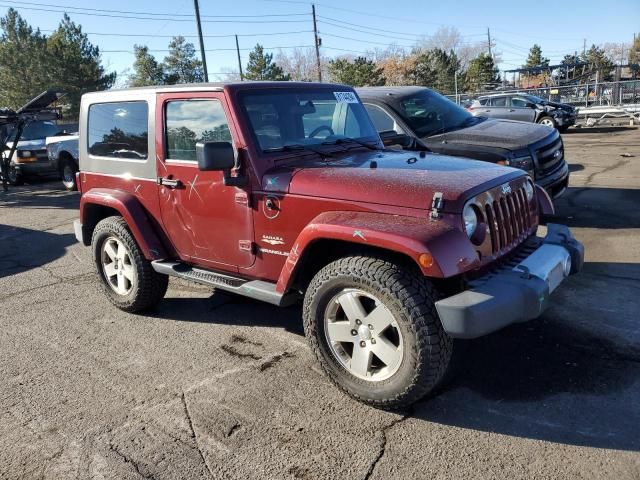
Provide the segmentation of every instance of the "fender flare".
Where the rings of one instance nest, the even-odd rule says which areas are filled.
[[[83,226],[89,226],[91,220],[88,216],[87,210],[93,205],[108,207],[114,209],[123,217],[146,259],[155,260],[167,258],[167,252],[155,231],[141,202],[132,194],[118,190],[102,188],[94,188],[82,194],[80,205],[80,220]],[[91,230],[96,225],[90,225]]]
[[[313,243],[319,240],[337,240],[349,243],[375,247],[404,255],[414,261],[425,276],[436,278],[448,278],[480,265],[480,261],[475,250],[465,233],[443,219],[434,221],[426,217],[408,217],[366,212],[325,212],[314,218],[299,234],[281,272],[275,289],[281,293],[288,291],[296,275],[302,267],[300,261]],[[425,253],[430,254],[433,259],[432,265],[426,267],[420,264],[419,257]]]

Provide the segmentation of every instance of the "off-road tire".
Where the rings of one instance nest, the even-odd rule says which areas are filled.
[[[152,268],[151,264],[144,256],[132,235],[124,219],[119,216],[113,216],[101,220],[94,229],[92,237],[92,249],[100,286],[102,290],[113,304],[120,309],[127,312],[138,312],[152,308],[164,297],[168,286],[168,276],[158,273]],[[122,242],[127,249],[137,276],[135,285],[127,295],[119,295],[108,284],[103,270],[101,257],[103,243],[110,237],[115,237]]]
[[[12,185],[15,186],[20,186],[24,184],[24,179],[23,175],[18,173],[15,168],[14,166],[9,166],[7,177],[8,182]]]
[[[392,409],[404,408],[433,391],[444,377],[452,354],[453,339],[443,330],[434,303],[441,296],[434,286],[416,270],[404,267],[385,259],[367,256],[354,256],[339,259],[322,268],[313,278],[306,291],[303,308],[304,330],[311,348],[325,373],[336,386],[357,400],[379,408]],[[403,342],[403,357],[399,369],[389,378],[374,382],[358,378],[341,365],[332,352],[326,337],[324,316],[327,304],[336,294],[346,288],[357,288],[376,296],[392,313],[402,334]]]
[[[63,156],[60,160],[60,174],[62,182],[67,191],[77,191],[77,186],[75,174],[78,170],[78,169],[73,159],[67,156]],[[73,173],[73,178],[70,182],[65,179],[65,167],[69,167]]]
[[[548,115],[542,115],[537,121],[538,124],[542,124],[544,122],[550,121],[551,125],[547,125],[549,126],[552,126],[552,128],[557,128],[557,124],[554,118]]]

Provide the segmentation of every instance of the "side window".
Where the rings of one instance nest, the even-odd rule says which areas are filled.
[[[488,98],[484,98],[479,100],[480,106],[481,104],[483,106],[488,105],[488,100],[489,100]]]
[[[524,99],[517,97],[512,97],[511,100],[511,106],[513,107],[526,108],[529,102],[528,102]]]
[[[143,101],[133,101],[131,102],[103,103],[90,105],[88,115],[88,151],[90,155],[117,158],[122,158],[142,160],[148,157],[148,104]]]
[[[165,137],[166,141],[165,152],[165,159],[196,161],[196,143],[210,141],[232,141],[228,123],[221,103],[216,99],[198,99],[196,100],[176,100],[167,102],[165,108]]]
[[[496,97],[490,99],[490,105],[494,107],[505,107],[506,105],[506,97]]]
[[[373,104],[364,104],[365,108],[378,132],[394,131],[399,134],[404,133],[400,127],[396,123],[394,119],[382,108]]]

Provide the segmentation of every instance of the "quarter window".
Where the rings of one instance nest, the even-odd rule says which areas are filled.
[[[230,142],[232,141],[228,123],[222,106],[219,100],[213,99],[200,99],[196,100],[179,100],[171,101],[166,104],[166,123],[165,127],[166,135],[166,159],[196,161],[196,143],[212,141],[219,142],[225,141]]]
[[[93,104],[89,107],[88,118],[88,150],[91,155],[106,157],[145,160],[148,155],[148,106],[146,102],[140,101],[126,102]]]
[[[530,102],[529,102],[524,99],[516,97],[512,97],[511,102],[511,106],[513,107],[517,107],[524,108],[528,106]]]

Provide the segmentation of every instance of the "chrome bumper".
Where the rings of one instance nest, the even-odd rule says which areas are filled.
[[[500,329],[510,324],[530,320],[539,316],[548,305],[550,295],[568,276],[581,270],[584,259],[584,247],[572,235],[566,226],[549,224],[546,237],[542,238],[535,237],[529,240],[519,258],[514,259],[517,264],[508,266],[470,282],[469,289],[435,303],[443,327],[450,336],[457,338],[476,338]]]

